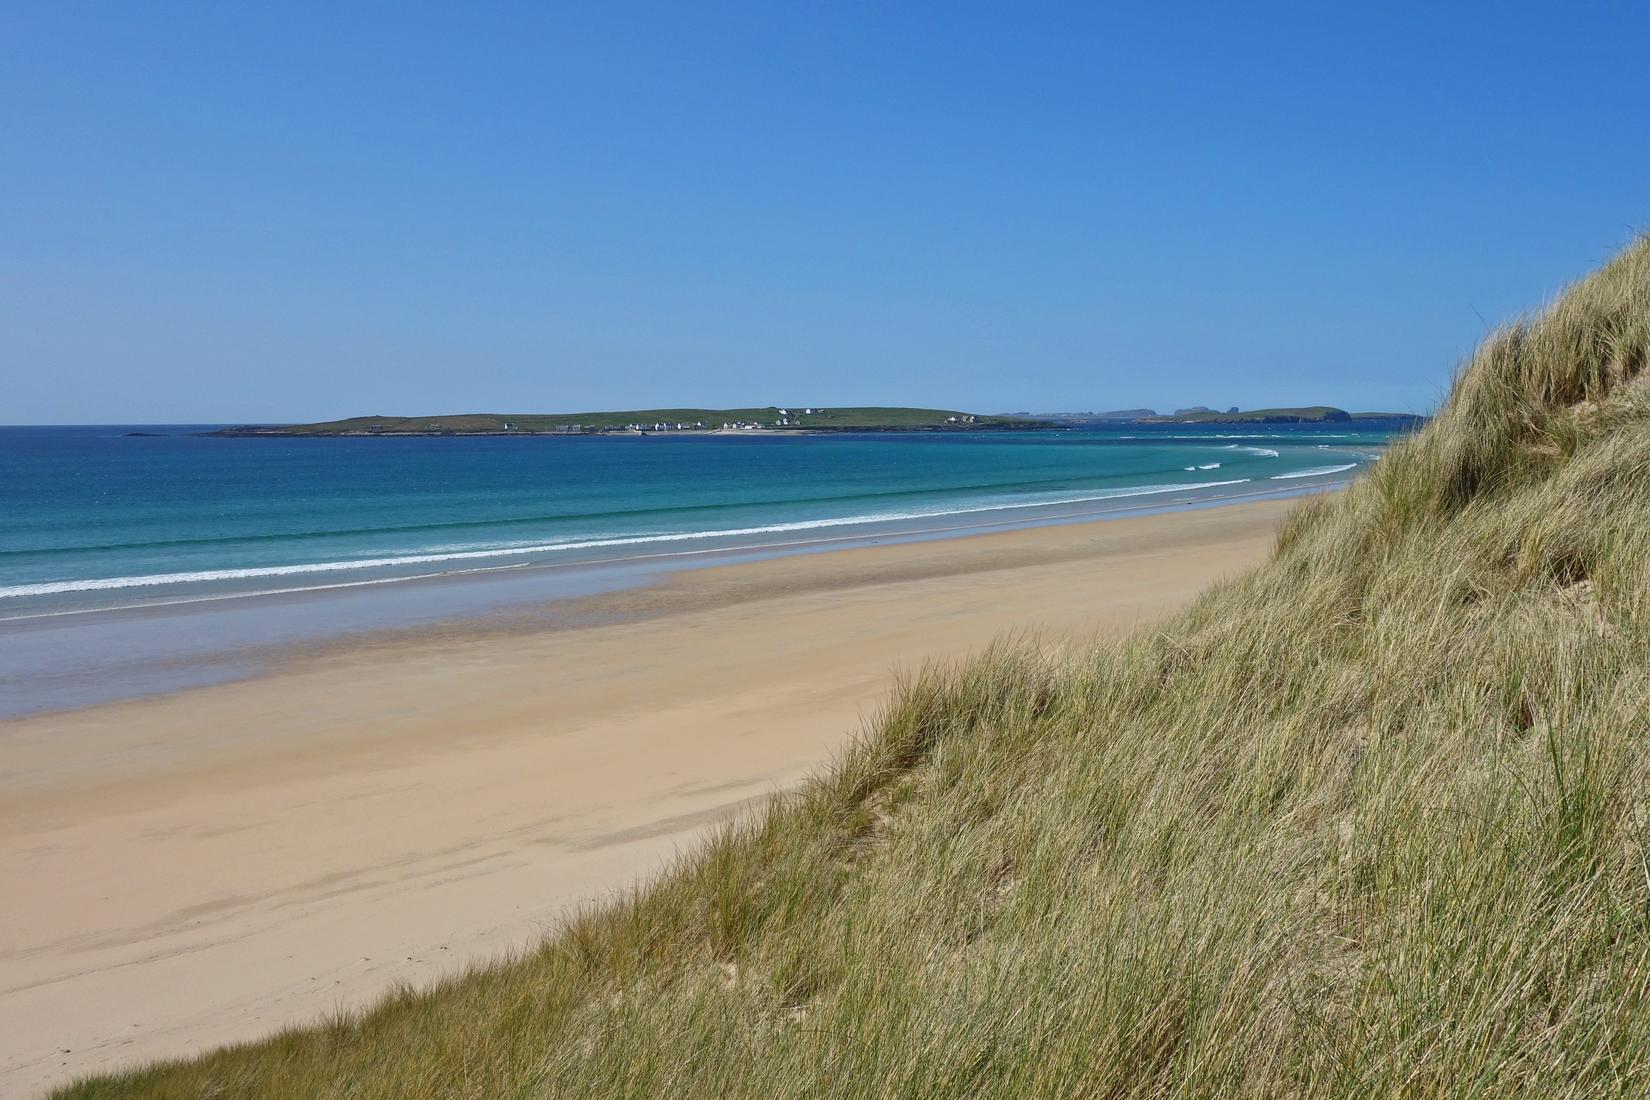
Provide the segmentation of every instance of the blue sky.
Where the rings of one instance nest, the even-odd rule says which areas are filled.
[[[1650,114],[1642,82],[1650,19],[1642,5],[1301,5],[833,5],[341,5],[15,4],[0,16],[0,423],[295,420],[366,413],[567,410],[688,404],[926,404],[983,411],[1327,402],[1355,408],[1428,409],[1487,324],[1541,301],[1650,226]]]

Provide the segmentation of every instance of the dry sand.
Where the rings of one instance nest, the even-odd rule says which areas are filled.
[[[802,778],[837,751],[886,696],[893,669],[961,655],[1014,628],[1114,632],[1165,613],[1217,578],[1260,560],[1290,502],[1270,502],[914,544],[878,546],[677,573],[657,585],[582,601],[607,624],[549,633],[489,622],[317,654],[253,680],[0,724],[0,1095],[28,1095],[76,1074],[195,1051],[366,1003],[398,981],[424,982],[533,940],[570,905],[620,887],[657,868],[710,824]]]

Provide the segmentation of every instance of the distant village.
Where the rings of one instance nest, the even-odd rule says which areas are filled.
[[[579,423],[558,425],[548,430],[550,434],[583,434],[587,432],[610,432],[633,433],[642,432],[663,433],[675,431],[750,431],[801,426],[801,417],[805,415],[823,415],[827,410],[808,407],[795,412],[782,408],[776,410],[776,418],[771,422],[736,420],[722,422],[719,426],[702,420],[688,422],[676,421],[632,422],[615,426],[589,426]],[[513,421],[505,421],[502,426],[504,432],[524,430]],[[957,417],[949,417],[949,421],[956,421]],[[968,417],[968,421],[973,421],[975,417]]]
[[[737,420],[722,422],[719,428],[712,427],[703,420],[691,423],[676,422],[634,423],[625,425],[622,430],[662,432],[692,430],[750,431],[777,428],[797,427],[801,425],[801,417],[805,415],[823,415],[827,410],[809,407],[794,411],[783,408],[776,409],[776,418],[771,423]]]
[[[619,425],[602,426],[573,423],[558,425],[548,429],[548,434],[584,434],[593,432],[645,433],[738,431],[757,431],[805,427],[804,417],[824,416],[829,411],[824,408],[806,407],[796,410],[777,408],[772,421],[746,420],[728,420],[718,424],[702,420],[690,421],[637,421]],[[945,417],[944,424],[969,425],[978,423],[977,415],[959,414]],[[506,432],[527,430],[509,420],[502,423],[502,430]]]
[[[706,431],[755,431],[805,427],[803,416],[824,416],[828,411],[824,408],[806,407],[795,411],[783,408],[775,409],[775,419],[770,422],[747,420],[724,421],[717,427],[702,420],[693,422],[673,422],[633,423],[607,430],[635,432]],[[975,424],[978,418],[974,415],[948,415],[944,422],[948,424]],[[582,425],[568,425],[569,433],[582,431]]]
[[[812,407],[694,411],[694,420],[637,419],[638,413],[597,413],[577,421],[558,422],[560,417],[538,416],[505,417],[487,414],[426,418],[361,417],[312,425],[236,426],[219,429],[207,434],[238,436],[261,435],[589,435],[600,434],[643,435],[677,433],[715,434],[720,433],[787,431],[795,432],[890,431],[1005,428],[1013,426],[1050,427],[1045,423],[1011,424],[1003,418],[920,409],[831,409]]]

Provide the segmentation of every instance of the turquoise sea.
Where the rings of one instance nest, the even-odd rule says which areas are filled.
[[[1351,478],[1401,424],[1359,422],[1356,426],[1146,427],[1018,433],[408,438],[220,438],[203,435],[211,426],[0,427],[0,713],[16,713],[216,679],[247,648],[352,631],[386,629],[632,583],[663,568],[901,538],[914,538],[1317,489]],[[190,616],[198,642],[178,641],[178,616]],[[164,675],[111,673],[150,660]],[[143,626],[147,648],[132,650]]]

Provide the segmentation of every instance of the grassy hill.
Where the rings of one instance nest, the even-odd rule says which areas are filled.
[[[1302,503],[1265,566],[1212,589],[1171,621],[1128,638],[1062,646],[1012,639],[967,664],[923,672],[830,773],[753,821],[731,828],[652,887],[582,915],[528,956],[424,991],[403,993],[358,1017],[62,1091],[72,1097],[797,1096],[874,1097],[1622,1097],[1650,1093],[1650,391],[1650,245],[1638,244],[1535,318],[1506,327],[1475,354],[1442,412],[1344,493]]]
[[[1426,419],[1412,414],[1376,412],[1349,413],[1341,409],[1328,406],[1310,406],[1257,409],[1234,413],[1209,411],[1168,416],[1143,417],[1141,422],[1152,423],[1198,424],[1313,423],[1341,423],[1353,421],[1392,420],[1419,422]]]
[[[339,436],[361,435],[567,434],[624,430],[635,424],[651,429],[657,424],[717,429],[726,423],[751,424],[774,430],[849,431],[971,430],[1044,427],[1043,422],[1009,417],[977,415],[947,410],[893,407],[853,407],[817,409],[768,407],[729,409],[680,408],[556,414],[463,414],[414,417],[366,416],[311,424],[235,427],[212,434],[225,435]]]
[[[1341,409],[1327,406],[1300,407],[1260,409],[1234,413],[1212,411],[1147,418],[1147,422],[1190,424],[1217,423],[1286,423],[1309,422],[1339,422],[1353,420],[1353,415]]]

